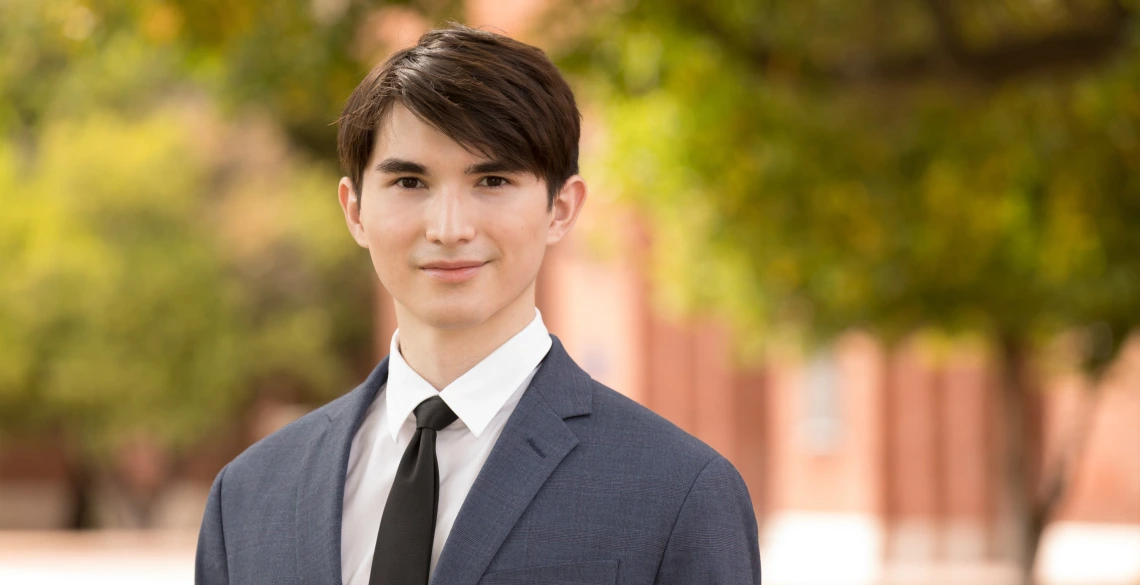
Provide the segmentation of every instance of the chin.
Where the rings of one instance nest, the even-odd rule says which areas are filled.
[[[485,304],[471,303],[442,303],[435,306],[414,308],[413,310],[423,322],[434,328],[443,330],[468,328],[480,325],[495,313]]]

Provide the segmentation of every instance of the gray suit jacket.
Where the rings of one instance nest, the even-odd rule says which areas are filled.
[[[733,466],[715,451],[645,408],[590,378],[568,355],[554,336],[552,347],[509,420],[461,508],[432,576],[431,585],[615,584],[758,585],[761,581],[757,523],[745,484]],[[340,544],[343,495],[350,445],[364,414],[388,375],[386,358],[359,387],[250,447],[218,473],[209,495],[200,533],[196,561],[196,584],[342,584]]]

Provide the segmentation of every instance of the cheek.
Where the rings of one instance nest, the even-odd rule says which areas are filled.
[[[375,206],[370,210],[365,210],[361,217],[361,222],[364,227],[369,245],[369,251],[378,270],[384,267],[386,271],[394,270],[405,264],[410,246],[415,237],[414,222],[408,220],[379,206]]]
[[[361,222],[368,236],[369,241],[380,243],[394,241],[406,236],[407,232],[416,224],[412,209],[394,203],[382,193],[376,193],[375,196],[366,200],[360,215]]]
[[[514,256],[519,270],[529,272],[537,270],[538,266],[541,262],[545,252],[547,231],[544,217],[531,216],[522,221],[506,226],[503,231],[505,242]]]

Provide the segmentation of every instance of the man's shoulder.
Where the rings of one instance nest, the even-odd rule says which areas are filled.
[[[644,461],[652,460],[674,466],[679,469],[690,468],[698,471],[713,460],[722,458],[713,448],[655,412],[630,398],[595,380],[591,380],[593,404],[589,425],[582,428],[580,440],[586,443],[602,444],[612,447],[619,447],[619,451]]]
[[[299,456],[314,443],[328,429],[335,418],[344,415],[349,402],[360,397],[354,395],[363,389],[359,387],[301,416],[251,445],[227,465],[227,478],[247,473],[284,472],[295,469]]]

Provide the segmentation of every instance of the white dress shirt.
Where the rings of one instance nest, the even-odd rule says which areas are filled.
[[[367,585],[381,517],[400,461],[416,429],[413,410],[420,402],[438,394],[459,417],[455,423],[438,432],[436,450],[440,479],[440,490],[430,570],[434,572],[440,554],[461,506],[509,417],[536,373],[540,362],[553,344],[537,309],[530,324],[445,388],[438,392],[406,363],[398,350],[398,329],[391,339],[387,381],[367,411],[364,419],[351,444],[344,491],[341,539],[342,578],[345,585]]]

